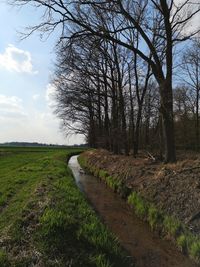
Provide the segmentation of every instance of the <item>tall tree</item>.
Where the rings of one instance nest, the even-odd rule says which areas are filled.
[[[173,0],[138,0],[134,1],[130,0],[101,1],[97,0],[89,1],[77,0],[73,1],[55,0],[12,0],[16,4],[34,4],[40,8],[44,8],[44,12],[43,21],[39,25],[32,27],[31,31],[38,30],[52,32],[60,23],[63,27],[62,38],[72,38],[83,35],[91,36],[95,35],[103,39],[107,39],[125,47],[135,53],[150,65],[155,78],[159,85],[161,104],[160,110],[162,117],[164,138],[165,150],[165,162],[174,162],[176,159],[174,133],[173,108],[172,78],[173,62],[173,48],[176,44],[187,40],[199,32],[199,28],[189,31],[187,27],[190,23],[194,16],[200,12],[200,3],[196,3],[191,0],[183,0],[178,4]],[[132,34],[129,32],[135,33],[136,30],[142,43],[137,47],[132,40]],[[75,32],[72,29],[74,24],[79,25],[79,30]]]
[[[191,88],[195,96],[195,114],[196,120],[195,118],[196,124],[195,122],[196,142],[196,148],[199,149],[199,110],[200,90],[200,38],[198,39],[193,40],[192,45],[185,51],[183,55],[181,67],[183,72],[183,76],[182,78],[187,85]]]

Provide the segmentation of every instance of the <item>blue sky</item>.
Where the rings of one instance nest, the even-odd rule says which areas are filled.
[[[11,7],[0,2],[0,35],[1,37],[0,48],[0,123],[1,127],[0,142],[17,141],[33,141],[46,143],[71,144],[83,142],[81,136],[73,136],[67,139],[59,128],[59,119],[54,116],[52,107],[53,101],[53,96],[54,88],[50,83],[53,70],[53,63],[55,59],[54,51],[54,47],[56,40],[56,33],[50,36],[48,40],[44,41],[40,41],[39,33],[35,33],[27,39],[20,41],[18,32],[24,31],[24,27],[31,25],[38,21],[40,14],[34,9],[27,7],[20,9]]]

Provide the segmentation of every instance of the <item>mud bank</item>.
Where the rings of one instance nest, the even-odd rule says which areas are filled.
[[[148,221],[152,229],[157,231],[163,238],[172,240],[181,251],[189,256],[199,262],[200,258],[200,243],[198,234],[200,226],[199,222],[198,209],[200,210],[199,204],[200,194],[198,187],[199,176],[198,171],[200,167],[200,160],[197,155],[190,157],[190,160],[184,157],[176,164],[169,164],[165,165],[151,160],[142,156],[136,159],[130,157],[114,155],[104,150],[93,150],[82,153],[82,164],[93,174],[102,179],[112,188],[126,198],[134,209],[136,214],[145,221]]]
[[[133,262],[135,267],[176,267],[188,267],[196,266],[196,264],[192,262],[178,251],[169,241],[161,240],[156,234],[152,232],[149,226],[146,222],[141,221],[138,217],[134,215],[129,205],[116,194],[113,192],[100,180],[91,175],[86,174],[80,167],[77,161],[77,157],[72,157],[69,164],[77,183],[79,187],[86,195],[91,204],[108,227],[118,238],[121,244],[128,252]]]

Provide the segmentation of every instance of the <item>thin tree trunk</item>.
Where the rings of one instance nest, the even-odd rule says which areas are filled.
[[[109,150],[110,149],[109,138],[110,134],[109,133],[109,122],[108,107],[108,101],[107,86],[106,82],[108,81],[103,82],[105,83],[105,90],[104,95],[105,93],[104,102],[105,100],[104,106],[105,104],[104,108],[105,116],[105,122],[104,126],[105,130],[105,148]]]
[[[130,135],[129,140],[130,138],[129,145],[129,150],[133,147],[134,137],[135,126],[134,123],[134,111],[133,98],[132,93],[131,78],[130,65],[129,67],[128,73],[129,75],[129,89],[130,105],[130,125],[129,127],[130,131]]]
[[[118,58],[117,51],[115,43],[113,46],[114,50],[115,65],[116,65],[118,80],[117,78],[118,83],[119,97],[119,106],[121,118],[122,127],[121,131],[122,135],[122,141],[124,150],[126,155],[130,154],[129,153],[128,145],[127,130],[126,119],[125,112],[125,108],[123,92],[122,85],[122,80],[120,68]]]
[[[175,162],[176,160],[175,144],[174,133],[174,129],[173,110],[173,103],[172,86],[171,82],[165,80],[161,86],[160,91],[161,89],[161,110],[163,126],[164,148],[165,146],[165,162]]]
[[[199,150],[199,87],[198,74],[198,70],[197,72],[197,82],[196,97],[196,149]]]
[[[158,123],[159,131],[159,158],[162,162],[163,160],[163,142],[164,144],[163,139],[163,127],[162,116],[163,115],[159,114],[159,119]]]
[[[134,143],[133,148],[133,153],[135,157],[138,153],[139,147],[139,137],[140,133],[139,128],[140,130],[140,124],[142,113],[142,105],[139,105],[139,109],[138,111],[136,123],[135,128],[134,140],[133,145]]]
[[[117,94],[115,80],[113,68],[111,66],[111,74],[112,88],[111,92],[112,94],[112,110],[111,108],[112,114],[112,127],[111,140],[113,151],[115,154],[119,154],[119,142],[118,144],[119,137],[118,139],[120,128],[119,130],[118,115],[117,97]]]
[[[101,140],[102,136],[102,127],[101,112],[101,86],[99,76],[98,74],[97,83],[97,109],[98,125],[98,139]],[[100,145],[101,146],[102,146],[101,142]]]

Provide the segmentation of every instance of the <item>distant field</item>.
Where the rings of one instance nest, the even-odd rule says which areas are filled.
[[[87,203],[83,195],[79,191],[76,186],[70,170],[67,167],[67,160],[71,154],[80,152],[80,149],[46,148],[47,147],[35,148],[6,148],[0,147],[0,267],[15,266],[15,267],[36,266],[47,266],[45,267],[57,266],[61,267],[68,266],[97,266],[102,267],[113,266],[127,266],[124,260],[125,257],[114,237],[101,223]]]

